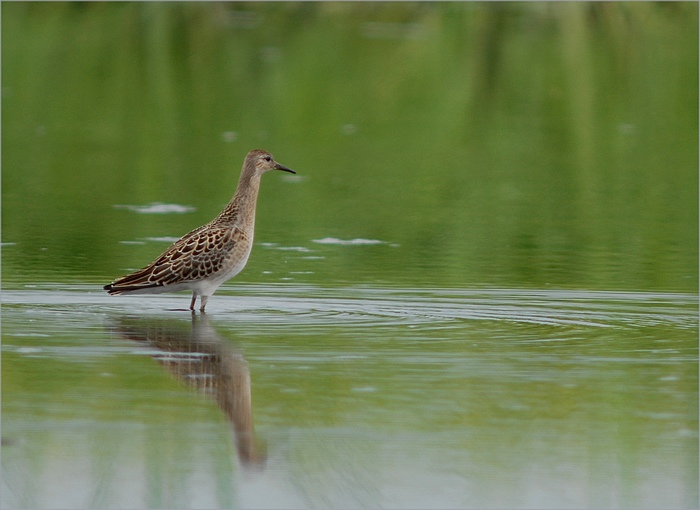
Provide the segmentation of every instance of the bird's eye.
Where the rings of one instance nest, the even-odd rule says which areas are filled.
[[[269,155],[267,155],[264,157],[265,161],[269,162],[273,160],[272,159]]]

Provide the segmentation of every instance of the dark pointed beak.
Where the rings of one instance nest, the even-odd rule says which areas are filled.
[[[294,174],[296,174],[297,173],[293,170],[278,163],[277,163],[273,169],[285,171]]]

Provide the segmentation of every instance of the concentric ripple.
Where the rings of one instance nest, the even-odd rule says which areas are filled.
[[[219,321],[235,320],[237,324],[246,323],[269,327],[356,326],[409,326],[428,325],[443,327],[466,321],[500,321],[553,326],[579,326],[589,328],[636,328],[663,325],[681,328],[698,328],[698,297],[692,294],[670,293],[554,290],[494,289],[465,290],[455,289],[416,289],[357,287],[333,288],[293,285],[243,285],[222,288],[212,299],[209,315]],[[185,293],[148,296],[110,297],[86,285],[61,288],[44,286],[39,288],[3,292],[4,305],[38,305],[32,313],[56,313],[57,305],[61,310],[85,313],[103,312],[176,313],[187,314],[188,297]]]

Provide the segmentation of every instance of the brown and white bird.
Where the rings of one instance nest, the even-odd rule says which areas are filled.
[[[246,156],[236,192],[226,208],[212,221],[188,233],[174,243],[150,265],[131,274],[119,278],[103,288],[111,295],[159,293],[186,290],[193,291],[190,310],[194,310],[196,299],[200,297],[200,311],[204,311],[209,297],[216,291],[219,286],[240,272],[244,267],[250,254],[253,242],[256,206],[261,176],[269,170],[280,170],[292,173],[296,172],[276,162],[270,153],[262,150],[252,150]]]

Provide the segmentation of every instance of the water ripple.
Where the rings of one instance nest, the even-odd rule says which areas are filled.
[[[222,288],[211,300],[209,314],[219,320],[253,324],[258,327],[301,326],[414,327],[418,326],[445,327],[470,321],[500,321],[549,326],[597,328],[637,328],[663,325],[676,327],[698,329],[698,299],[696,295],[675,293],[500,289],[461,290],[457,289],[409,289],[362,287],[330,288],[294,285],[242,285]],[[183,314],[190,300],[184,293],[150,296],[110,297],[92,287],[82,286],[67,287],[39,286],[29,290],[3,291],[4,305],[38,305],[32,313],[51,313],[71,311],[92,314],[96,308],[101,311],[138,311],[143,314],[170,312]]]

